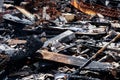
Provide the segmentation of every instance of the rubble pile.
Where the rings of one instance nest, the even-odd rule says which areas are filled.
[[[120,78],[120,20],[120,12],[119,8],[120,3],[119,0],[111,0],[113,1],[107,0],[1,0],[0,3],[0,80],[119,80]]]

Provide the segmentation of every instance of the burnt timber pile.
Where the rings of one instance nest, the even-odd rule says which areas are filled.
[[[120,1],[118,0],[60,0],[0,0],[0,80],[120,80]]]

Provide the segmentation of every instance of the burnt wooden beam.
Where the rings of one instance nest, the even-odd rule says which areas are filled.
[[[43,46],[44,47],[48,46],[49,44],[53,44],[54,42],[54,44],[58,42],[67,42],[71,41],[76,38],[74,32],[73,32],[69,30],[68,30],[64,32],[46,41]]]
[[[52,61],[66,64],[70,65],[75,66],[81,67],[87,60],[88,59],[82,58],[78,58],[70,56],[69,56],[62,54],[51,52],[50,52],[46,50],[39,50],[36,52],[40,53],[41,56],[40,59],[43,59]],[[113,67],[108,63],[105,63],[93,61],[93,62],[86,67],[85,68],[85,69],[98,70],[104,70],[102,71],[106,70],[104,71],[110,70],[108,69]]]
[[[10,45],[14,45],[19,44],[24,44],[28,41],[24,40],[12,39],[10,39],[6,42]]]

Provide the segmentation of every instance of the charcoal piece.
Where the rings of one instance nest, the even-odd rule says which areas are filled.
[[[23,0],[14,0],[14,5],[15,5],[19,6],[22,1],[25,1]]]
[[[53,38],[52,38],[45,42],[46,43],[42,46],[45,47],[49,45],[49,44],[53,44],[54,43],[55,44],[57,42],[65,42],[63,43],[68,42],[74,39],[75,39],[75,35],[74,32],[73,32],[69,30],[68,30],[62,33],[57,36],[56,36]]]
[[[16,14],[6,14],[3,16],[3,20],[4,18],[5,20],[13,22],[18,23],[29,25],[33,24],[30,20],[22,18],[24,17],[22,16],[21,15],[23,15],[19,13],[19,14],[14,15]],[[19,16],[20,15],[20,18]]]
[[[11,60],[11,61],[14,60],[20,60],[27,57],[31,56],[33,54],[44,45],[43,44],[40,40],[41,39],[36,38],[38,37],[33,36],[29,38],[28,38],[27,42],[23,50],[17,51],[19,52],[14,53],[14,55],[12,55]]]

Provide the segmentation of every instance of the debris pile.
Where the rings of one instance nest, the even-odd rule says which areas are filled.
[[[119,80],[120,78],[120,21],[120,12],[119,1],[115,0],[112,1],[108,0],[1,0],[0,3],[0,79],[3,80]]]

